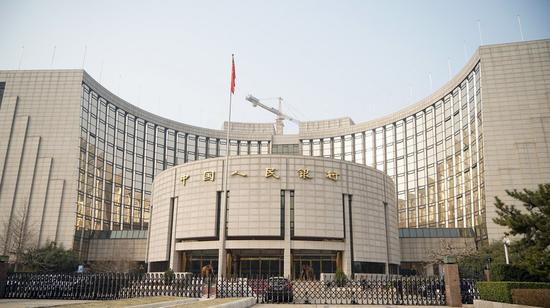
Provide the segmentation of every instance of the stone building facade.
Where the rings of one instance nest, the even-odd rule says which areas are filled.
[[[550,70],[550,39],[480,47],[455,77],[431,95],[404,109],[376,120],[356,124],[349,118],[301,123],[298,135],[276,135],[272,123],[240,123],[233,126],[229,148],[231,156],[278,154],[326,158],[371,167],[387,174],[394,183],[398,229],[473,229],[475,241],[481,243],[502,238],[504,229],[493,223],[495,215],[494,195],[510,203],[504,189],[534,188],[538,183],[550,182],[550,86],[548,74]],[[108,241],[139,241],[139,245],[127,244],[143,252],[130,254],[145,260],[144,248],[151,217],[153,179],[163,171],[179,165],[225,156],[226,131],[193,126],[156,116],[125,101],[106,89],[83,70],[40,70],[12,71],[0,71],[0,213],[9,226],[15,217],[24,216],[26,228],[37,234],[32,242],[40,246],[52,240],[78,251],[85,260],[104,259],[114,251],[120,245],[110,245]]]
[[[299,276],[305,266],[311,266],[318,279],[321,272],[333,273],[338,267],[348,274],[356,272],[396,273],[400,262],[400,254],[394,186],[391,178],[376,169],[352,163],[323,158],[275,155],[230,156],[227,179],[228,201],[224,203],[224,158],[211,159],[189,163],[169,169],[159,174],[154,180],[152,222],[149,234],[147,261],[151,264],[152,271],[170,269],[199,273],[202,266],[212,263],[220,274],[252,275]]]

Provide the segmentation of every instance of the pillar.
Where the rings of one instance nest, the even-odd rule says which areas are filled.
[[[226,266],[227,252],[225,248],[223,248],[219,247],[218,252],[218,265],[217,274],[218,278],[224,277],[227,275],[226,270]]]
[[[291,266],[292,262],[291,250],[285,248],[284,251],[284,268],[283,273],[284,277],[289,278],[289,279],[292,278],[292,270]]]
[[[180,272],[182,271],[181,264],[181,252],[175,251],[175,249],[173,249],[172,255],[171,255],[169,267],[175,272]]]
[[[388,204],[387,202],[383,202],[384,214],[384,223],[385,237],[386,251],[385,274],[389,276],[390,270],[389,272],[390,258],[390,248],[388,228],[388,223],[387,208]],[[385,193],[385,181],[384,183],[384,195]],[[383,197],[386,198],[386,196]]]
[[[344,217],[345,221],[344,228],[345,226],[344,233],[345,241],[344,252],[337,252],[342,254],[341,260],[342,266],[341,268],[348,278],[353,279],[353,272],[352,268],[353,256],[353,244],[352,217],[352,213],[350,213],[351,207],[351,195],[345,194],[343,199],[344,207]]]
[[[227,209],[228,207],[229,197],[230,196],[223,192],[221,197],[225,196],[224,200],[222,200],[221,204],[220,215],[219,228],[218,251],[218,266],[217,273],[218,279],[222,277],[227,276],[227,251],[225,247],[226,231]]]
[[[458,264],[443,264],[443,270],[445,283],[446,305],[452,307],[462,307],[461,297],[460,280],[458,268]]]
[[[291,202],[290,195],[290,191],[285,191],[285,205],[284,212],[285,218],[284,216],[285,221],[284,238],[284,245],[283,260],[284,264],[283,273],[284,277],[288,278],[292,278],[292,264],[291,241],[291,231],[290,226],[291,216],[290,218],[291,213],[290,208]]]
[[[171,211],[172,215],[171,216],[172,220],[170,224],[170,240],[169,263],[169,267],[175,272],[181,271],[180,266],[180,253],[176,249],[176,232],[177,218],[178,202],[179,198],[171,198]]]

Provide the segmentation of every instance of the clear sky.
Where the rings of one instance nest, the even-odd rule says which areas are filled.
[[[520,15],[525,40],[550,38],[550,1],[518,0],[514,1],[280,1],[48,1],[0,0],[0,69],[18,69],[81,68],[83,66],[98,81],[127,101],[156,114],[189,124],[218,129],[226,119],[229,94],[231,53],[235,53],[237,76],[237,85],[234,99],[233,120],[248,122],[273,122],[274,115],[258,108],[254,110],[244,98],[249,92],[260,98],[283,97],[286,102],[285,111],[301,120],[317,120],[349,116],[357,123],[367,121],[398,110],[425,97],[449,80],[449,61],[454,76],[479,45],[521,41],[517,15]],[[275,106],[276,101],[266,99],[265,103]],[[478,19],[481,26],[481,41],[478,29]],[[294,132],[293,124],[286,124]]]

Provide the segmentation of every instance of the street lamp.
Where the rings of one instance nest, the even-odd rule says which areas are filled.
[[[509,261],[508,248],[510,244],[510,238],[509,240],[508,236],[505,236],[503,240],[504,244],[504,248],[505,254],[506,264],[509,265],[510,263]]]

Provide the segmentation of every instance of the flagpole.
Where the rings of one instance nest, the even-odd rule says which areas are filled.
[[[234,86],[234,54],[232,54],[232,64],[231,83],[229,95],[229,105],[228,120],[226,130],[226,151],[224,167],[223,182],[223,193],[220,195],[224,196],[224,200],[220,217],[219,247],[218,262],[218,277],[223,277],[226,273],[227,264],[226,263],[227,259],[225,246],[227,210],[228,200],[228,180],[229,166],[230,146],[229,148],[230,140],[232,106],[232,102]]]

